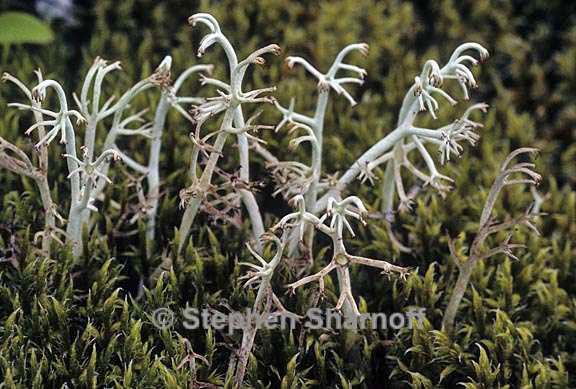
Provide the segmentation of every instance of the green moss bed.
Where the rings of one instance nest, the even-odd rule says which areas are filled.
[[[421,328],[358,331],[351,346],[340,331],[259,330],[246,374],[246,386],[258,388],[444,388],[576,388],[576,5],[560,0],[509,1],[467,0],[414,1],[376,0],[290,1],[97,0],[78,7],[75,27],[53,22],[57,40],[47,46],[12,46],[0,67],[33,86],[35,68],[76,91],[95,56],[122,61],[123,68],[105,90],[118,93],[150,73],[166,54],[172,55],[176,71],[199,62],[216,64],[216,76],[225,74],[222,51],[215,48],[199,60],[195,54],[201,34],[186,24],[187,16],[199,11],[213,13],[242,57],[265,44],[278,43],[285,54],[270,59],[247,80],[250,87],[277,85],[276,98],[285,104],[295,95],[299,112],[311,112],[315,103],[315,83],[302,70],[289,70],[283,62],[283,55],[300,55],[324,69],[343,46],[355,42],[368,42],[371,54],[361,62],[368,72],[365,84],[353,92],[359,104],[353,108],[342,98],[331,99],[326,116],[324,163],[330,173],[344,170],[368,147],[394,127],[402,99],[427,58],[447,59],[455,47],[466,41],[477,41],[489,49],[492,57],[475,72],[479,85],[471,100],[490,104],[478,145],[441,168],[455,178],[455,188],[444,199],[426,187],[418,194],[413,211],[395,216],[395,235],[413,251],[403,254],[392,244],[382,219],[360,228],[351,248],[360,255],[383,258],[413,269],[407,280],[391,279],[364,269],[352,270],[354,292],[360,308],[368,312],[396,312],[408,306],[426,307],[426,320]],[[85,235],[84,256],[75,262],[68,249],[59,246],[49,258],[38,254],[33,236],[43,228],[42,205],[34,183],[0,169],[0,342],[0,388],[198,388],[231,385],[228,360],[241,341],[241,332],[230,334],[208,329],[186,330],[179,319],[172,328],[160,330],[151,323],[152,311],[165,306],[179,314],[185,306],[240,310],[250,306],[255,294],[242,288],[238,263],[251,257],[244,245],[250,234],[249,226],[218,225],[203,215],[196,220],[185,253],[162,278],[152,277],[155,269],[173,252],[174,236],[182,214],[178,194],[187,184],[186,174],[192,145],[188,136],[191,128],[176,112],[169,113],[161,163],[163,186],[154,256],[145,257],[144,225],[118,222],[123,211],[137,198],[122,167],[113,169],[106,196]],[[523,145],[540,148],[536,169],[544,177],[537,191],[546,196],[537,221],[540,237],[519,227],[512,240],[527,246],[517,252],[518,261],[498,255],[477,264],[458,315],[453,339],[439,330],[443,313],[458,273],[448,247],[448,236],[469,244],[474,237],[483,203],[501,162],[510,151]],[[6,83],[0,86],[0,135],[29,151],[33,145],[23,133],[31,118],[6,105],[22,99],[17,90]],[[261,160],[254,158],[252,175],[264,184],[257,194],[268,227],[291,208],[280,197],[272,198],[273,183]],[[52,195],[62,214],[68,208],[66,169],[60,146],[50,147]],[[284,296],[285,285],[294,280],[294,273],[285,268],[274,277],[273,288],[292,312],[305,312],[313,288]],[[505,190],[494,211],[499,218],[524,212],[533,197],[526,189]],[[381,191],[357,183],[352,187],[370,209],[380,209]],[[265,138],[278,157],[289,159],[288,138],[269,133]],[[333,307],[337,298],[335,282],[327,282],[327,296],[322,307]],[[155,106],[158,94],[152,93],[137,99],[135,109]],[[439,122],[452,121],[464,106],[439,111]],[[281,116],[271,107],[260,116],[263,123],[277,124]],[[143,160],[146,148],[135,140],[123,145]],[[22,8],[22,2],[0,0],[0,11]],[[315,270],[329,259],[325,250],[316,250]],[[193,352],[203,356],[191,366]]]

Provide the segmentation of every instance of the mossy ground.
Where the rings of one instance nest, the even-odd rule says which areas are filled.
[[[47,47],[13,47],[1,68],[32,84],[36,67],[42,69],[46,77],[60,79],[68,90],[78,90],[84,74],[96,56],[122,61],[124,71],[113,75],[107,90],[117,92],[150,73],[165,54],[173,55],[176,71],[199,61],[194,54],[200,35],[186,25],[186,17],[200,10],[214,14],[242,57],[263,44],[278,43],[287,55],[302,55],[321,68],[328,66],[340,48],[355,41],[370,43],[370,56],[354,59],[368,70],[367,82],[355,94],[360,104],[352,109],[343,98],[334,97],[327,111],[325,161],[329,173],[345,170],[364,149],[393,128],[402,99],[426,58],[447,59],[458,43],[475,40],[489,49],[492,57],[476,73],[480,85],[471,98],[491,105],[479,145],[443,168],[456,179],[456,188],[444,200],[428,189],[420,193],[414,211],[397,217],[394,226],[401,240],[414,249],[411,254],[396,253],[381,221],[374,221],[362,230],[351,249],[360,254],[389,259],[415,269],[407,281],[389,280],[368,269],[352,271],[354,290],[362,308],[370,312],[392,312],[412,305],[426,308],[427,324],[418,330],[360,332],[356,353],[347,353],[344,338],[337,333],[259,331],[246,378],[253,387],[408,387],[531,388],[576,387],[576,345],[576,38],[576,5],[561,0],[499,2],[486,0],[422,2],[351,0],[307,2],[266,1],[212,1],[98,0],[80,11],[81,26],[71,29],[60,27],[57,42]],[[186,169],[191,148],[188,126],[173,112],[168,120],[162,165],[165,192],[160,205],[158,242],[154,258],[146,260],[142,226],[117,225],[120,214],[135,198],[120,167],[113,171],[113,182],[87,236],[86,256],[74,265],[67,250],[58,249],[50,260],[38,256],[32,246],[34,233],[42,229],[41,203],[33,183],[0,171],[0,256],[14,259],[0,264],[0,375],[6,388],[91,387],[185,387],[193,381],[188,365],[178,368],[188,353],[183,339],[189,339],[195,352],[204,355],[210,364],[197,361],[196,381],[223,385],[227,379],[227,360],[241,338],[205,330],[189,331],[180,326],[160,331],[151,324],[150,313],[158,307],[213,306],[248,307],[254,296],[239,287],[237,262],[250,257],[242,243],[248,238],[248,227],[211,226],[206,219],[198,219],[184,261],[175,261],[173,271],[136,297],[140,280],[147,280],[172,245],[180,215],[178,191],[186,186]],[[471,243],[483,203],[500,162],[509,151],[520,146],[540,147],[537,169],[545,177],[539,190],[550,195],[541,209],[549,215],[539,218],[540,238],[520,228],[512,239],[527,246],[516,261],[497,256],[478,265],[457,319],[458,333],[452,342],[438,328],[457,272],[448,252],[447,235]],[[277,98],[285,104],[295,95],[297,111],[313,110],[315,82],[300,70],[290,72],[280,59],[271,59],[265,68],[256,69],[249,83],[255,87],[278,85]],[[32,144],[22,133],[31,118],[6,107],[7,102],[22,100],[14,88],[4,84],[0,89],[0,135],[30,150]],[[268,184],[259,194],[269,225],[288,208],[282,200],[270,198],[271,182],[261,162],[254,161],[252,174]],[[51,147],[53,196],[63,214],[67,208],[67,187],[60,147]],[[523,212],[533,199],[527,190],[507,190],[495,210],[499,217]],[[375,210],[381,201],[378,189],[358,186],[354,189]],[[288,157],[287,137],[270,135],[265,138],[280,157]],[[308,292],[284,300],[291,311],[306,311]],[[216,77],[225,71],[220,50],[212,50],[200,61],[216,64]],[[466,104],[441,111],[438,123],[453,120]],[[278,294],[294,276],[285,270],[274,281]],[[136,101],[139,107],[154,106],[157,96],[152,93]],[[327,281],[327,308],[335,304],[335,285]],[[262,117],[262,122],[276,123],[280,116],[270,107]],[[124,144],[138,159],[142,144]],[[315,259],[318,269],[328,259],[321,250]],[[12,1],[0,0],[0,11],[14,6]],[[136,227],[136,233],[126,238],[119,233]]]

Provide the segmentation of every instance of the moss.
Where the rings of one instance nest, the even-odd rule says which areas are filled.
[[[369,42],[372,53],[362,63],[368,71],[367,82],[354,96],[361,104],[351,109],[343,98],[330,103],[326,118],[325,163],[333,172],[345,170],[366,147],[393,128],[403,96],[423,62],[430,57],[447,58],[454,47],[466,40],[476,40],[491,50],[492,58],[476,76],[481,85],[476,97],[491,104],[480,143],[453,166],[444,167],[456,177],[456,189],[444,200],[427,190],[420,194],[413,212],[397,216],[394,226],[398,238],[413,249],[410,254],[395,251],[382,221],[375,221],[360,231],[355,250],[361,255],[386,258],[416,269],[406,281],[389,281],[375,272],[352,271],[355,292],[370,312],[390,312],[410,306],[426,307],[427,322],[423,328],[361,332],[355,352],[348,352],[339,334],[317,331],[260,331],[246,376],[253,387],[348,387],[457,387],[574,387],[576,366],[576,247],[575,137],[576,115],[576,5],[554,0],[523,2],[460,1],[418,2],[346,0],[312,2],[205,0],[191,6],[188,1],[100,0],[84,10],[81,45],[62,27],[54,44],[47,48],[25,46],[13,48],[7,63],[0,64],[0,68],[32,83],[34,69],[41,67],[47,76],[75,86],[96,55],[122,61],[124,71],[113,88],[120,90],[145,75],[169,52],[178,70],[198,60],[193,55],[200,36],[185,25],[186,17],[198,10],[209,10],[222,22],[241,55],[267,43],[278,43],[287,55],[303,55],[323,69],[343,45],[356,41]],[[174,261],[174,270],[156,282],[147,282],[154,270],[169,254],[178,217],[178,190],[186,185],[185,169],[191,146],[178,114],[168,115],[167,151],[161,164],[167,190],[160,204],[157,254],[148,261],[142,242],[143,226],[116,225],[135,194],[119,169],[106,199],[92,229],[86,232],[90,256],[74,266],[70,253],[62,248],[50,259],[42,259],[33,249],[34,232],[42,228],[41,202],[32,184],[0,171],[0,257],[8,259],[0,264],[0,374],[6,387],[185,387],[193,380],[223,386],[230,374],[227,370],[230,347],[237,348],[241,335],[183,328],[181,308],[188,306],[243,309],[253,301],[254,295],[239,288],[237,262],[249,257],[242,245],[249,233],[247,227],[209,226],[206,219],[196,223],[184,261]],[[501,160],[513,148],[530,145],[542,149],[536,168],[545,178],[540,191],[549,195],[541,209],[548,214],[539,219],[540,238],[517,230],[513,239],[526,245],[517,262],[499,256],[478,264],[457,318],[458,332],[453,342],[437,329],[458,272],[449,255],[446,236],[456,237],[462,246],[471,243],[484,200]],[[278,85],[277,98],[284,104],[297,95],[296,109],[301,112],[313,110],[315,85],[302,71],[290,71],[277,58],[250,80],[252,86]],[[28,120],[5,105],[20,98],[12,88],[0,87],[0,135],[30,149],[30,143],[22,134]],[[526,191],[506,190],[494,213],[500,218],[523,211],[533,198]],[[252,175],[265,181],[260,196],[265,208],[267,225],[287,207],[281,200],[270,200],[271,182],[258,162]],[[57,146],[52,151],[53,200],[66,210],[66,182]],[[174,328],[160,331],[152,325],[151,314],[158,307],[174,308],[178,319]],[[304,313],[311,297],[305,291],[286,299],[287,309]],[[194,351],[205,356],[208,363],[196,360],[196,371],[180,365],[191,352],[183,340],[188,338]],[[375,210],[382,201],[378,190],[358,188],[359,195]],[[270,135],[265,140],[283,156],[288,156],[287,140]],[[326,307],[333,306],[337,298],[335,283],[326,278]],[[284,270],[274,282],[278,292],[295,277]],[[202,62],[220,64],[223,54],[216,50],[207,54]],[[277,123],[279,115],[272,108],[263,113],[262,122]],[[143,97],[135,103],[141,107],[156,103],[154,97]],[[330,256],[320,251],[316,262],[318,269]],[[438,121],[454,119],[442,111]],[[0,9],[6,9],[11,2],[0,0]],[[122,145],[138,151],[139,143]],[[138,297],[140,282],[148,286]],[[120,234],[134,228],[133,236]],[[217,76],[226,70],[217,66]]]

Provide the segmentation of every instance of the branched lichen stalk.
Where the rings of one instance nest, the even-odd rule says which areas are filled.
[[[47,172],[38,167],[35,167],[25,153],[16,146],[0,137],[0,167],[18,175],[32,179],[35,183],[39,191],[44,213],[44,228],[41,234],[42,238],[42,252],[46,255],[50,255],[51,242],[55,236],[56,230],[56,222],[55,211],[51,196],[50,189],[46,173]],[[14,153],[15,156],[9,155]]]
[[[247,263],[247,262],[239,264],[251,268],[244,276],[240,277],[241,280],[246,280],[243,287],[257,287],[257,293],[251,311],[252,319],[247,327],[243,328],[243,334],[241,344],[236,356],[236,363],[234,377],[234,388],[239,389],[243,387],[244,378],[248,361],[258,329],[258,324],[260,318],[267,320],[272,314],[284,314],[288,313],[272,289],[271,284],[274,272],[281,261],[286,242],[286,234],[279,238],[272,234],[265,234],[261,237],[263,241],[272,241],[276,247],[276,253],[270,261],[266,261],[254,250],[248,244],[247,246],[253,256],[258,260],[259,264]],[[275,312],[272,312],[271,307],[275,307]]]
[[[35,183],[39,191],[44,213],[44,229],[40,234],[42,238],[42,252],[46,255],[50,256],[51,244],[54,239],[60,241],[56,224],[56,210],[52,200],[49,182],[48,181],[48,151],[46,147],[37,148],[37,157],[30,160],[24,152],[14,145],[0,137],[0,167],[8,170],[20,175],[31,178]],[[40,101],[33,98],[32,93],[20,80],[9,74],[5,73],[2,78],[5,81],[9,81],[16,85],[25,95],[30,102],[30,105],[16,103],[8,105],[10,106],[25,110],[31,110],[33,114],[37,128],[37,136],[38,142],[46,136],[44,121],[43,112],[47,112],[42,109]],[[39,70],[35,72],[39,83],[43,81],[42,73]],[[37,167],[32,163],[35,159],[37,162]],[[14,154],[14,156],[10,156],[7,152]]]
[[[399,144],[401,155],[413,150],[418,151],[428,168],[428,173],[417,174],[418,178],[425,179],[425,184],[433,186],[442,192],[449,189],[449,185],[443,184],[442,181],[450,183],[451,179],[439,173],[433,159],[424,144],[438,145],[442,164],[454,155],[459,156],[462,150],[459,142],[464,141],[474,145],[479,137],[474,130],[482,126],[468,118],[474,110],[486,111],[486,104],[475,104],[469,107],[460,119],[451,124],[435,129],[420,128],[413,125],[420,111],[428,111],[432,117],[436,118],[435,111],[439,109],[439,104],[432,95],[436,94],[447,100],[453,106],[457,101],[441,89],[445,80],[456,79],[464,93],[464,100],[468,99],[468,87],[477,87],[476,81],[468,68],[463,64],[477,65],[479,61],[468,55],[462,54],[468,50],[478,51],[481,61],[488,57],[488,51],[476,43],[465,43],[457,48],[446,65],[441,68],[434,60],[427,61],[420,75],[415,78],[415,82],[405,96],[399,115],[397,127],[360,156],[317,203],[314,212],[323,212],[330,197],[339,198],[344,190],[357,178],[363,181],[374,178],[372,171],[382,163],[400,165],[396,168],[407,166],[405,158],[382,158]],[[410,207],[411,199],[405,196],[401,181],[396,183],[394,192],[387,186],[387,194],[394,193],[400,197],[401,209]]]
[[[265,127],[251,124],[257,115],[245,122],[242,113],[241,106],[245,103],[269,103],[273,100],[269,96],[260,96],[274,89],[268,88],[246,92],[242,92],[242,85],[247,67],[252,64],[262,64],[266,61],[260,56],[269,53],[277,55],[281,52],[278,46],[273,44],[257,50],[239,63],[236,54],[228,39],[223,35],[215,18],[208,14],[202,13],[190,16],[189,21],[192,25],[199,23],[208,26],[211,32],[202,39],[198,52],[198,56],[202,56],[206,49],[216,43],[220,44],[224,50],[229,64],[229,83],[213,79],[204,78],[202,82],[219,87],[219,96],[209,99],[195,108],[193,118],[198,123],[193,138],[195,143],[192,155],[191,167],[192,185],[182,192],[185,210],[179,229],[179,240],[177,252],[181,253],[186,244],[194,219],[212,184],[212,180],[218,160],[222,154],[223,149],[228,134],[236,135],[240,157],[240,165],[239,174],[244,186],[237,189],[247,210],[252,223],[257,249],[260,249],[259,237],[265,232],[259,208],[253,194],[246,188],[250,186],[248,137],[256,138],[248,132]],[[224,117],[212,146],[206,143],[215,133],[202,137],[199,132],[204,121],[224,111]],[[207,156],[208,160],[199,178],[196,171],[199,165],[198,160],[203,155]]]
[[[442,323],[442,329],[449,334],[453,333],[455,320],[460,304],[468,287],[472,273],[478,261],[491,257],[498,254],[503,254],[513,259],[517,259],[513,253],[513,249],[524,246],[517,244],[510,243],[511,233],[517,226],[524,225],[537,233],[538,231],[531,221],[539,214],[532,213],[530,209],[522,216],[500,223],[496,223],[492,215],[497,198],[503,189],[507,186],[522,184],[534,186],[538,184],[541,179],[540,175],[532,170],[535,166],[531,163],[519,163],[509,166],[515,158],[522,154],[534,153],[538,150],[531,148],[521,148],[510,153],[503,163],[500,171],[491,188],[482,211],[478,231],[471,245],[467,258],[462,258],[454,246],[454,242],[450,241],[450,248],[451,254],[458,268],[458,277],[445,311]],[[499,232],[508,232],[508,238],[494,248],[488,249],[483,248],[487,238]]]
[[[35,114],[41,113],[41,119],[25,132],[29,135],[34,130],[38,131],[39,139],[35,146],[40,152],[41,164],[47,166],[46,149],[60,134],[60,143],[64,143],[66,152],[62,155],[67,159],[68,175],[70,186],[70,203],[65,234],[66,240],[72,247],[74,257],[78,258],[82,252],[82,231],[89,219],[90,212],[95,210],[94,201],[106,183],[111,182],[107,175],[109,159],[123,159],[129,164],[133,161],[115,148],[114,140],[120,129],[116,128],[121,121],[121,116],[134,96],[151,86],[149,81],[141,81],[124,94],[117,103],[113,104],[114,97],[110,97],[104,104],[100,104],[102,84],[105,76],[112,71],[121,68],[118,62],[109,65],[98,57],[87,73],[79,96],[73,95],[80,111],[70,109],[65,92],[56,80],[43,80],[39,77],[40,82],[30,93],[32,105],[19,108],[32,110]],[[102,151],[96,155],[96,132],[103,120],[113,115],[114,121]],[[48,89],[54,89],[60,108],[57,112],[40,108],[40,102],[44,100]],[[70,118],[75,118],[75,126],[86,125],[83,143],[80,148],[82,160],[78,158],[76,142],[76,129]],[[44,121],[44,117],[50,118]]]
[[[316,273],[302,278],[288,285],[289,289],[293,292],[298,288],[312,282],[318,282],[320,294],[324,294],[324,277],[328,276],[333,270],[337,271],[339,283],[339,298],[335,308],[342,311],[347,319],[359,316],[359,311],[353,295],[349,270],[350,266],[356,264],[380,269],[383,274],[390,275],[394,273],[399,274],[403,279],[408,275],[409,270],[400,266],[394,265],[386,261],[367,258],[351,255],[346,251],[344,234],[346,230],[353,238],[355,234],[348,219],[355,219],[364,224],[367,211],[360,199],[355,196],[350,196],[340,201],[330,198],[326,213],[319,218],[306,210],[304,196],[296,196],[291,202],[295,206],[296,211],[283,217],[273,228],[273,230],[283,229],[288,237],[292,236],[292,231],[298,231],[302,240],[306,225],[312,226],[318,231],[328,236],[332,241],[332,259],[323,269]],[[329,224],[324,223],[329,220]]]
[[[168,112],[173,107],[187,119],[192,120],[189,114],[179,105],[183,103],[189,104],[191,103],[198,104],[204,101],[200,98],[188,97],[178,97],[177,95],[184,82],[193,74],[199,72],[205,72],[210,73],[212,69],[212,65],[196,65],[188,68],[171,84],[171,72],[172,58],[168,55],[158,67],[154,75],[149,79],[160,87],[161,95],[156,109],[152,126],[150,133],[150,150],[146,175],[148,184],[147,203],[145,204],[146,212],[146,248],[148,258],[152,255],[155,239],[156,222],[160,195],[160,161],[162,145],[162,138]]]
[[[311,156],[312,163],[308,176],[292,178],[292,184],[297,192],[288,192],[284,195],[299,194],[304,195],[306,206],[310,209],[315,209],[319,189],[319,185],[322,174],[322,159],[325,116],[331,90],[334,90],[337,94],[342,95],[354,106],[356,102],[343,86],[350,83],[362,84],[366,71],[356,66],[343,63],[343,61],[348,54],[356,50],[366,56],[368,52],[368,45],[363,42],[346,46],[337,56],[327,72],[323,74],[303,58],[289,56],[286,60],[290,69],[296,64],[301,65],[311,74],[318,79],[318,97],[315,111],[312,117],[294,112],[294,98],[287,109],[277,103],[277,107],[283,115],[283,120],[276,129],[280,128],[286,123],[298,126],[304,126],[312,129],[314,136],[309,140],[312,145]],[[307,228],[304,245],[310,251],[314,235],[314,228]],[[343,70],[355,73],[357,77],[343,77],[337,78],[337,74]],[[296,251],[296,243],[293,239],[290,246],[290,250],[293,255]],[[268,162],[273,167],[278,163]],[[306,182],[295,182],[300,179]]]

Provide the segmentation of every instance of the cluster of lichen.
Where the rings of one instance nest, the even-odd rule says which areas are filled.
[[[370,75],[355,97],[362,103],[352,109],[344,99],[333,100],[328,109],[325,163],[334,171],[346,169],[369,145],[393,128],[403,96],[427,58],[446,58],[462,40],[477,41],[490,48],[493,58],[482,70],[481,100],[491,105],[479,147],[464,155],[453,172],[455,188],[444,201],[430,191],[420,194],[412,212],[396,216],[394,228],[401,241],[412,248],[411,254],[396,252],[398,262],[416,269],[405,282],[382,282],[379,275],[351,270],[361,310],[373,312],[400,310],[411,305],[426,307],[428,323],[420,330],[360,332],[356,348],[344,343],[338,334],[261,331],[248,366],[248,381],[256,387],[281,384],[285,387],[373,385],[387,381],[391,386],[454,387],[460,382],[468,387],[569,387],[574,385],[576,327],[576,251],[570,237],[576,236],[575,156],[576,48],[575,11],[562,2],[538,1],[515,5],[485,1],[417,3],[365,1],[285,2],[280,1],[202,2],[197,9],[211,11],[227,29],[242,57],[265,44],[277,41],[287,53],[299,53],[325,69],[339,49],[352,42],[369,42],[372,51],[363,64]],[[0,172],[0,300],[0,375],[7,387],[113,386],[124,387],[184,387],[194,380],[220,385],[229,380],[227,345],[238,346],[239,334],[229,339],[207,330],[190,331],[180,327],[161,331],[152,326],[149,314],[157,307],[248,306],[255,297],[234,282],[240,274],[237,263],[250,258],[242,243],[249,235],[249,229],[197,223],[183,262],[173,259],[174,270],[154,284],[148,280],[165,257],[146,259],[145,226],[140,224],[132,236],[124,236],[124,226],[115,225],[119,216],[135,201],[128,177],[117,173],[89,239],[84,239],[91,255],[74,264],[70,253],[60,250],[51,261],[37,256],[32,248],[33,234],[42,224],[41,205],[32,182]],[[73,52],[62,39],[49,49],[15,48],[1,68],[31,82],[34,68],[41,67],[73,88],[97,55],[124,60],[125,79],[119,81],[119,91],[148,75],[169,51],[177,69],[187,66],[200,37],[185,26],[185,17],[195,12],[186,1],[106,1],[98,1],[87,20],[91,28],[81,52]],[[453,342],[438,330],[457,271],[448,249],[447,236],[454,237],[457,250],[472,240],[483,204],[500,162],[510,150],[527,144],[542,149],[537,165],[544,178],[540,192],[547,195],[541,209],[549,215],[539,219],[540,237],[518,230],[512,239],[527,246],[516,261],[498,256],[477,265],[458,318],[459,329]],[[186,186],[188,132],[167,131],[165,149],[183,151],[165,154],[162,163],[167,192],[162,196],[158,225],[159,248],[173,243],[175,220],[180,220],[178,189]],[[281,102],[298,95],[298,111],[313,110],[316,98],[309,93],[316,85],[302,72],[285,69],[279,63],[253,75],[252,86],[278,85],[277,97]],[[375,221],[358,233],[355,250],[365,256],[389,255],[395,250],[383,221]],[[30,124],[5,105],[17,97],[7,88],[0,88],[0,134],[29,147],[18,132]],[[498,216],[522,212],[533,197],[519,188],[507,191],[495,211]],[[378,209],[382,200],[378,192],[357,187],[372,209]],[[295,311],[304,311],[309,297],[300,292],[286,304]],[[66,203],[64,172],[53,192],[55,203]],[[196,360],[195,369],[180,365],[193,353],[184,340],[189,338],[193,350],[208,361]],[[264,205],[268,220],[286,213],[277,211],[279,201]],[[261,115],[262,122],[276,123],[280,117],[272,108]],[[287,141],[265,137],[274,150],[287,150]],[[326,293],[331,300],[337,300],[337,287],[327,278]],[[281,273],[274,282],[280,291],[293,277]],[[54,172],[64,171],[64,163],[53,149]],[[219,53],[206,53],[206,63],[221,63]],[[155,286],[136,297],[139,282]],[[253,167],[253,176],[265,176],[265,165]],[[134,104],[144,107],[156,103],[143,97]],[[171,111],[167,123],[184,123]],[[215,78],[225,74],[225,67],[216,67]],[[267,195],[274,190],[270,183],[260,190]],[[539,16],[545,10],[551,19],[543,23]],[[315,271],[327,261],[319,255]]]

